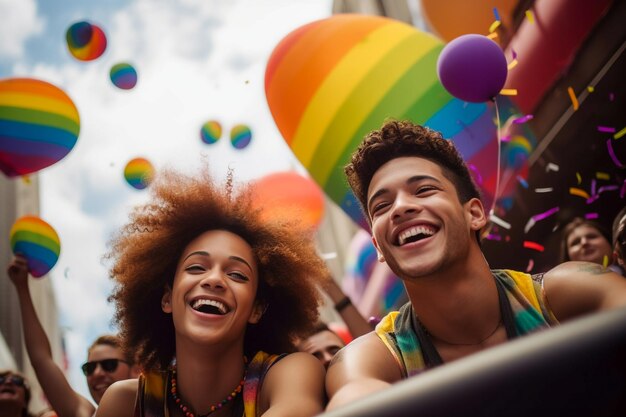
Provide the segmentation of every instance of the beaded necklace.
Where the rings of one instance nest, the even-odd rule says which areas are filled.
[[[176,366],[174,365],[170,369],[171,375],[171,388],[170,390],[171,396],[174,402],[180,409],[185,417],[206,417],[219,410],[225,405],[236,398],[238,394],[242,391],[245,381],[247,370],[247,365],[245,369],[243,377],[235,389],[224,399],[210,407],[208,412],[204,414],[196,414],[191,411],[191,407],[185,404],[178,395],[176,373]],[[247,363],[247,360],[244,356],[244,363]]]

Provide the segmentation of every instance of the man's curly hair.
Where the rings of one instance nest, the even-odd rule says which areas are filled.
[[[401,121],[391,120],[385,122],[379,130],[374,130],[367,135],[353,154],[350,162],[344,169],[349,184],[355,196],[358,200],[367,220],[371,223],[367,205],[367,193],[372,177],[379,168],[391,160],[400,157],[420,157],[431,161],[441,167],[444,175],[454,184],[460,202],[464,203],[473,198],[480,198],[480,193],[474,182],[464,161],[453,143],[443,138],[441,133],[409,121]]]
[[[317,256],[312,240],[302,235],[301,229],[284,224],[264,222],[251,204],[252,186],[244,186],[235,193],[231,175],[225,186],[219,186],[213,181],[206,167],[200,175],[192,177],[169,170],[161,172],[151,185],[151,201],[135,208],[130,215],[130,220],[111,241],[109,253],[105,257],[113,262],[109,273],[116,285],[109,299],[116,303],[116,318],[126,350],[131,351],[144,371],[165,370],[175,355],[175,336],[172,316],[161,311],[161,301],[165,287],[172,286],[177,265],[184,249],[192,240],[208,230],[227,230],[243,238],[252,248],[258,267],[259,281],[256,298],[268,306],[259,323],[247,326],[244,344],[245,354],[251,356],[260,349],[272,354],[296,351],[292,341],[308,331],[316,323],[320,298],[316,282],[329,276],[324,262]]]

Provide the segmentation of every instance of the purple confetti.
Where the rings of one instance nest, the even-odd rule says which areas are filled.
[[[514,119],[512,122],[512,123],[517,124],[522,124],[530,120],[532,120],[534,116],[530,114]]]
[[[559,211],[560,209],[558,206],[551,209],[546,211],[547,212],[542,213],[532,216],[532,219],[535,221],[539,221],[544,219]]]
[[[477,185],[482,185],[483,181],[482,177],[480,173],[476,167],[472,164],[469,164],[469,166],[470,170],[474,172],[476,181],[479,184]]]
[[[597,130],[600,132],[609,133],[615,133],[616,131],[616,129],[612,127],[604,126],[597,126]]]
[[[620,168],[624,168],[625,166],[620,162],[616,156],[612,146],[612,141],[613,140],[609,139],[607,141],[607,146],[609,154],[614,163]]]
[[[585,218],[588,219],[597,219],[599,217],[598,213],[587,213],[586,215],[585,213]]]
[[[500,241],[502,240],[500,235],[494,234],[488,234],[485,238],[488,240]]]

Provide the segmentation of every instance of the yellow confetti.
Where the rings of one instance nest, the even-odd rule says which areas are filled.
[[[500,91],[500,95],[511,96],[516,96],[517,94],[517,89],[503,89]]]
[[[625,127],[622,129],[613,136],[614,139],[618,139],[625,135],[626,133],[626,127]]]
[[[610,180],[610,174],[603,172],[596,172],[596,177],[597,179],[606,180]]]
[[[529,23],[533,24],[534,22],[534,15],[532,11],[532,10],[528,9],[530,10],[526,10],[525,15]]]
[[[577,172],[576,175],[578,183],[578,185],[580,185],[582,181],[582,179],[580,173]]]
[[[588,86],[587,88],[588,92],[593,93],[594,91],[595,90],[593,86]]]
[[[569,190],[570,194],[575,195],[582,197],[586,199],[589,199],[589,196],[587,192],[579,188],[572,187],[571,186]]]
[[[498,37],[498,34],[495,32],[488,34],[487,37],[488,38],[492,40],[493,40]]]
[[[495,32],[497,28],[501,25],[501,21],[497,20],[496,20],[490,25],[489,29],[489,33],[491,33]]]
[[[514,68],[518,63],[517,59],[514,59],[514,60],[510,62],[507,66],[508,70],[510,70]]]
[[[31,180],[29,175],[25,175],[21,177],[22,180],[24,184],[31,184]]]
[[[574,111],[578,110],[579,106],[579,103],[572,87],[568,87],[568,93],[572,102],[573,107]]]
[[[603,265],[605,268],[608,267],[608,256],[606,255],[604,255],[603,260]]]

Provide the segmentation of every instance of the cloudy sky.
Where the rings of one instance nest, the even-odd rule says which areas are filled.
[[[276,129],[264,97],[264,74],[266,62],[274,47],[289,32],[304,24],[330,15],[332,0],[110,0],[97,2],[88,0],[0,0],[0,77],[32,77],[53,83],[64,90],[76,104],[81,118],[81,132],[76,146],[63,160],[40,173],[41,216],[58,231],[62,241],[61,255],[51,274],[65,331],[70,367],[70,381],[77,390],[90,399],[79,365],[86,359],[86,348],[97,335],[115,331],[111,324],[113,309],[106,301],[111,285],[101,259],[111,234],[124,223],[132,206],[145,200],[148,193],[131,188],[123,179],[123,168],[134,157],[146,157],[157,169],[168,166],[183,170],[194,170],[206,158],[216,176],[223,176],[231,165],[240,180],[256,178],[275,171],[294,169],[304,172]],[[108,46],[104,54],[96,61],[82,62],[71,57],[65,42],[65,31],[71,24],[85,19],[100,26],[107,34]],[[115,88],[109,78],[110,67],[121,62],[128,62],[138,70],[138,83],[134,89],[126,91]],[[243,150],[233,149],[228,137],[229,128],[240,123],[247,124],[253,132],[252,143]],[[208,120],[219,120],[224,130],[223,138],[212,146],[200,141],[199,128]]]

